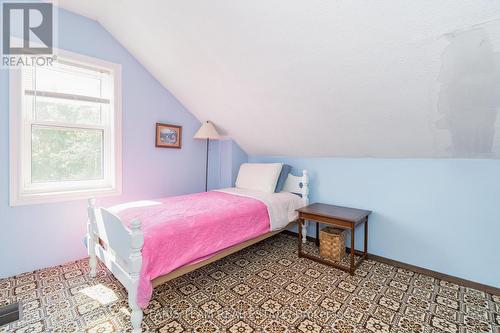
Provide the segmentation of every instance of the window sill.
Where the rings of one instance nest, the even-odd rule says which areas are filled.
[[[16,195],[12,194],[10,198],[10,207],[18,206],[62,202],[64,202],[87,199],[91,197],[97,197],[116,196],[121,194],[122,192],[121,188],[104,188],[102,189],[76,190],[68,191],[47,193],[25,194]]]

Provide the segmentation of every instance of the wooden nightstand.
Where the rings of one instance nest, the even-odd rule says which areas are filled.
[[[298,225],[298,253],[299,257],[304,257],[321,263],[330,265],[348,272],[353,275],[355,270],[359,265],[367,256],[368,238],[368,217],[372,211],[318,203],[315,203],[297,210],[299,214]],[[311,255],[302,251],[302,225],[305,220],[311,220],[316,222],[316,245],[319,245],[319,224],[327,224],[332,226],[351,230],[350,264],[349,267],[329,261],[317,256]],[[355,251],[355,230],[357,225],[364,223],[364,247],[363,252]],[[355,261],[355,253],[361,256],[360,260]]]

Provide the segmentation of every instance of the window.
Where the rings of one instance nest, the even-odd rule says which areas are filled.
[[[119,65],[58,50],[58,59],[52,66],[34,67],[29,66],[11,70],[10,81],[10,143],[11,147],[10,166],[10,203],[14,205],[59,201],[85,198],[95,195],[121,194],[121,94],[120,90],[121,69]]]

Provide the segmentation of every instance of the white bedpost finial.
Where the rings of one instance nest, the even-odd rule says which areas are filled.
[[[133,232],[139,230],[140,232],[141,224],[140,220],[136,219],[134,219],[131,223],[131,228]]]
[[[144,243],[144,237],[141,228],[141,223],[137,218],[131,222],[130,231],[131,238],[130,265],[130,274],[131,282],[128,291],[128,299],[131,310],[132,333],[137,333],[141,332],[141,324],[143,317],[143,313],[137,302],[137,292],[139,285],[140,274],[142,266],[142,255],[141,251]]]
[[[97,260],[95,251],[96,241],[95,231],[96,219],[96,201],[94,197],[88,199],[88,208],[87,239],[87,247],[89,258],[89,266],[90,270],[89,274],[92,278],[96,276],[97,270]]]
[[[301,192],[303,201],[305,206],[309,204],[309,179],[308,172],[307,170],[303,170],[302,179],[302,190]],[[308,222],[306,221],[305,220],[302,226],[302,242],[306,244],[307,238],[307,230]]]

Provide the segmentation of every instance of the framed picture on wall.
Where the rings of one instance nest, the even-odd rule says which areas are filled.
[[[156,139],[155,146],[161,148],[176,148],[180,149],[182,140],[182,126],[173,125],[160,123],[156,123]]]

